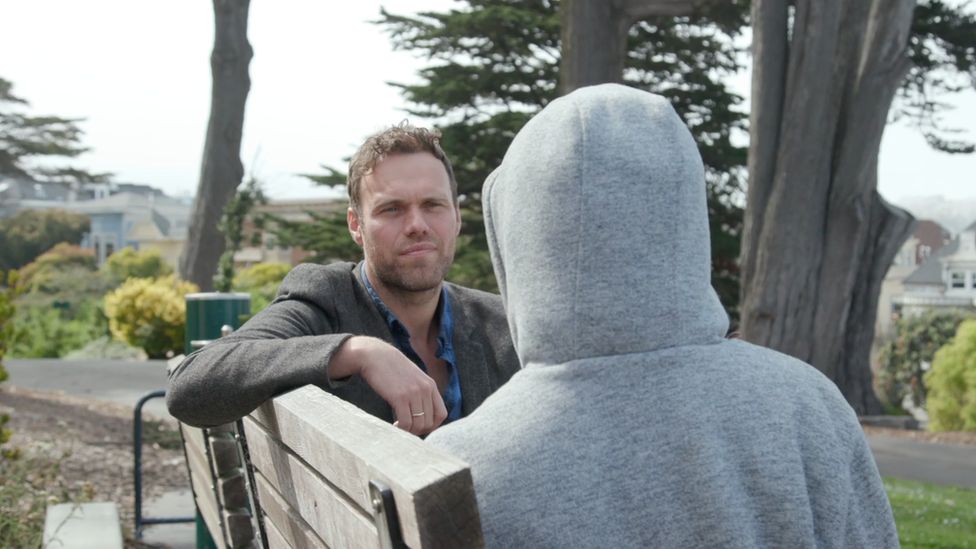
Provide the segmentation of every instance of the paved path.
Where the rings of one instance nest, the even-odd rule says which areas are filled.
[[[133,408],[140,398],[149,393],[167,387],[166,360],[133,361],[125,360],[72,360],[46,359],[8,359],[3,360],[10,377],[8,384],[26,389],[49,392],[62,392],[67,395],[106,401],[121,404]],[[160,418],[169,418],[163,399],[152,399],[145,404],[144,411]]]
[[[895,436],[881,435],[873,435],[868,438],[871,449],[882,475],[937,484],[959,486],[976,489],[976,445],[929,443]]]

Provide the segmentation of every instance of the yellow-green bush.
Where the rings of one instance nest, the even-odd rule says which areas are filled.
[[[108,277],[117,284],[131,278],[153,278],[172,274],[173,268],[166,264],[157,250],[146,250],[138,251],[130,247],[126,247],[112,254],[106,261],[101,269]]]
[[[32,262],[20,269],[19,274],[19,284],[25,291],[36,292],[52,292],[52,281],[61,273],[72,271],[74,278],[92,277],[96,271],[96,262],[93,250],[66,243],[59,243],[39,256]]]
[[[177,353],[182,349],[185,329],[185,295],[199,290],[194,284],[177,279],[174,274],[159,278],[131,278],[116,290],[105,296],[105,311],[108,318],[110,330],[114,337],[144,350],[150,358],[163,358],[170,352]]]
[[[924,378],[929,390],[927,401],[930,421],[929,428],[934,431],[976,431],[976,320],[967,320],[960,325],[954,338],[936,353],[931,369]]]
[[[283,263],[260,263],[242,270],[233,277],[233,290],[250,293],[251,297],[251,314],[255,314],[267,306],[274,298],[281,282],[291,269],[290,265]]]

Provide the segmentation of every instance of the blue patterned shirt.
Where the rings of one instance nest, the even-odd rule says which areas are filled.
[[[450,301],[446,288],[442,287],[440,305],[440,326],[437,340],[438,344],[435,356],[447,363],[448,381],[442,396],[448,415],[444,423],[448,423],[461,417],[461,406],[462,398],[453,345],[453,320]],[[427,374],[427,367],[412,347],[410,343],[410,336],[406,328],[396,317],[383,302],[370,283],[367,276],[364,261],[361,265],[360,273],[368,294],[386,320],[397,347],[400,351]]]

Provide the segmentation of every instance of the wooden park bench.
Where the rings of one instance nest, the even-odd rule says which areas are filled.
[[[185,448],[197,505],[215,541],[221,547],[379,548],[398,547],[482,547],[483,539],[469,466],[465,463],[315,387],[307,386],[270,400],[237,424],[245,436],[239,436],[226,427],[195,431],[184,426]],[[211,465],[222,459],[229,468],[221,472]],[[222,441],[235,442],[233,452]],[[240,459],[235,469],[233,453]]]

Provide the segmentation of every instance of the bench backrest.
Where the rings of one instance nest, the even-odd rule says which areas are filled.
[[[232,549],[256,547],[261,546],[256,531],[244,462],[235,424],[202,429],[179,423],[194,499],[198,510],[214,542],[219,549]]]
[[[268,547],[386,547],[402,545],[414,548],[447,547],[482,547],[483,540],[470,471],[466,463],[380,420],[312,385],[272,399],[243,419],[246,449]]]

